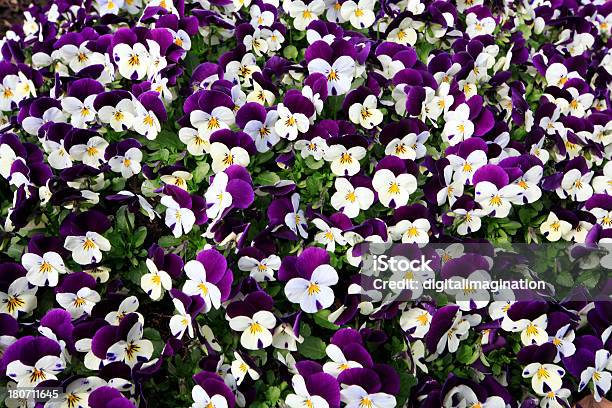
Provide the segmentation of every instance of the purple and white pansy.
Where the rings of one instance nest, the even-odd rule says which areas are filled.
[[[612,313],[609,245],[612,240],[612,3],[604,1],[495,2],[479,0],[61,0],[34,4],[23,10],[22,23],[7,27],[0,43],[0,367],[9,395],[6,406],[121,408],[147,407],[240,408],[413,408],[560,408],[609,403],[612,378]],[[386,253],[429,258],[432,268],[390,269],[391,279],[418,285],[380,290],[367,266],[371,256]],[[538,266],[554,275],[539,289],[476,288],[518,268],[522,278],[535,283],[543,279]],[[58,398],[42,401],[17,393],[23,390],[58,389]],[[520,244],[520,262],[533,255],[546,258],[527,268],[506,252]],[[428,291],[438,278],[456,286]]]

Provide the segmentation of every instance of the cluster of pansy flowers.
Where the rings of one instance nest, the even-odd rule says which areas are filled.
[[[459,293],[444,306],[430,299],[381,305],[364,299],[358,276],[362,255],[359,243],[507,242],[511,240],[533,242],[604,243],[612,240],[612,105],[611,3],[561,0],[526,2],[376,0],[201,0],[189,2],[170,0],[59,0],[24,11],[25,21],[0,40],[0,168],[3,217],[0,272],[0,371],[8,387],[62,387],[60,398],[46,403],[8,399],[6,406],[89,407],[181,406],[180,397],[191,389],[191,407],[389,408],[394,407],[568,407],[579,396],[591,394],[600,402],[611,389],[612,304],[609,299],[590,301],[579,293],[563,301],[474,300]],[[465,253],[459,244],[443,257],[481,276],[488,266],[485,256]],[[196,354],[197,361],[184,372],[175,367]],[[159,395],[155,384],[176,383]],[[487,362],[501,355],[501,366]]]

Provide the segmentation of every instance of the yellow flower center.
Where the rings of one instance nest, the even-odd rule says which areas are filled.
[[[250,323],[249,330],[252,335],[253,335],[264,332],[263,331],[263,328],[259,323],[255,322],[251,324]]]
[[[315,283],[310,283],[307,290],[308,295],[311,296],[319,293],[320,291],[320,286]]]
[[[132,360],[137,352],[140,350],[140,346],[136,345],[132,343],[129,343],[126,348],[126,355],[129,360]]]
[[[429,321],[429,319],[427,313],[423,313],[418,316],[417,317],[416,319],[421,326],[426,326]]]
[[[412,225],[406,232],[407,235],[412,238],[419,236],[420,234],[417,228],[413,226]]]
[[[539,331],[539,329],[533,324],[529,324],[526,329],[526,332],[527,336],[532,337],[538,335]]]
[[[86,301],[84,298],[78,296],[74,299],[73,304],[76,307],[81,307],[85,305]]]
[[[44,273],[49,273],[52,271],[52,267],[51,264],[46,261],[44,261],[41,265],[39,269],[39,272]]]
[[[232,154],[228,153],[229,154],[226,154],[224,159],[223,160],[223,164],[226,164],[224,165],[229,166],[233,164],[234,163],[234,159]]]
[[[38,382],[46,380],[46,375],[44,371],[36,368],[34,368],[31,373],[29,378],[31,383]]]
[[[362,108],[361,111],[361,115],[362,119],[366,119],[372,116],[373,115],[369,109],[367,108]]]
[[[134,67],[132,66],[136,66],[140,65],[140,60],[138,55],[137,54],[133,54],[129,57],[128,61],[128,65]]]
[[[341,155],[340,162],[342,164],[351,164],[353,161],[352,155],[347,152],[346,152]]]
[[[211,117],[208,122],[208,124],[207,126],[209,130],[216,129],[220,128],[220,124],[218,119],[215,117]]]
[[[17,296],[13,296],[15,297],[8,297],[4,302],[9,313],[11,313],[11,314],[20,307],[22,307],[26,303]]]
[[[401,143],[395,147],[395,152],[397,155],[406,153],[407,150],[405,144]]]
[[[74,408],[78,407],[79,404],[78,404],[81,399],[79,396],[73,393],[71,393],[67,395],[67,403],[69,408]]]
[[[91,250],[95,248],[96,246],[93,240],[86,238],[83,244],[83,250]]]
[[[367,397],[363,397],[360,401],[360,402],[359,406],[363,408],[372,408],[373,406],[373,402]]]
[[[489,203],[491,206],[501,206],[502,202],[501,197],[498,195],[496,195],[490,198]]]
[[[545,368],[541,366],[542,367],[538,368],[536,375],[538,378],[539,379],[549,379],[550,377],[550,373]]]

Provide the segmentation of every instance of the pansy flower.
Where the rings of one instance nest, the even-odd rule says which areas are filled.
[[[274,128],[278,136],[290,140],[295,140],[299,133],[304,133],[308,130],[310,126],[307,114],[303,113],[313,112],[314,108],[311,102],[300,95],[305,101],[301,101],[297,98],[289,99],[286,95],[284,102],[276,106],[278,117],[274,125]],[[284,104],[290,101],[295,101],[292,112],[292,106],[287,106]]]
[[[42,256],[35,253],[25,253],[22,257],[22,263],[27,272],[26,277],[29,283],[36,286],[49,286],[53,287],[57,285],[59,280],[59,275],[67,272],[63,259],[57,252],[53,251],[43,253]]]
[[[272,344],[272,335],[270,331],[272,329],[276,326],[276,319],[272,313],[266,310],[260,310],[252,315],[251,317],[245,316],[237,316],[232,318],[229,323],[231,328],[236,331],[242,332],[241,339],[242,346],[249,350],[255,350],[267,347]]]
[[[72,259],[80,265],[86,265],[99,262],[102,258],[102,251],[109,251],[111,248],[111,244],[105,237],[100,234],[109,228],[110,224],[106,216],[98,211],[93,210],[77,215],[73,213],[65,219],[60,230],[61,234],[65,237],[64,248],[72,252]]]
[[[192,390],[191,394],[195,404],[192,404],[192,408],[205,408],[209,407],[222,408],[227,408],[228,406],[227,401],[223,395],[217,394],[210,396],[200,385],[196,384]]]
[[[288,6],[288,13],[293,19],[293,24],[296,29],[300,31],[305,31],[306,28],[312,21],[317,19],[320,14],[322,14],[325,8],[325,3],[321,0],[315,0],[307,4],[300,0],[292,1]]]
[[[451,353],[456,352],[461,341],[466,339],[469,334],[469,328],[480,322],[480,316],[474,315],[464,315],[457,305],[449,305],[438,309],[433,316],[429,331],[425,337],[425,341],[428,349],[432,352],[440,354],[446,349]]]
[[[230,166],[235,165],[239,165],[245,167],[250,163],[250,158],[247,150],[240,146],[229,147],[220,142],[212,142],[209,149],[210,154],[213,160],[211,166],[214,172],[217,173],[224,170]]]
[[[10,362],[6,369],[9,377],[17,382],[17,387],[23,388],[26,387],[35,387],[43,381],[57,379],[56,375],[63,371],[65,368],[65,363],[57,356],[50,355],[42,357],[31,366],[26,365],[18,360]]]
[[[588,367],[581,373],[580,378],[579,391],[585,388],[589,382],[593,381],[595,400],[600,402],[610,389],[612,380],[612,374],[608,370],[610,363],[610,352],[606,350],[602,349],[595,352],[595,362],[594,366]]]
[[[512,203],[522,203],[523,190],[517,185],[508,184],[509,179],[507,173],[499,167],[494,165],[485,165],[474,174],[473,181],[476,191],[475,201],[480,204],[485,212],[497,218],[502,218],[507,216],[512,207]]]
[[[525,378],[531,378],[531,385],[535,392],[542,394],[549,390],[552,391],[556,391],[561,388],[562,382],[562,378],[565,374],[565,370],[554,364],[543,364],[535,362],[528,365],[523,369],[522,376]]]
[[[139,306],[139,302],[137,296],[129,296],[122,301],[116,311],[111,311],[106,315],[105,320],[112,325],[118,325],[124,317],[131,313],[134,313],[139,316],[139,320],[143,320],[142,316],[137,311]]]
[[[95,168],[100,168],[101,163],[105,162],[105,151],[109,144],[106,140],[99,136],[92,136],[85,143],[72,145],[69,150],[70,156],[75,160],[81,161],[82,163]]]
[[[243,359],[242,355],[237,352],[234,352],[234,356],[235,360],[232,361],[231,366],[231,372],[235,379],[237,385],[239,385],[243,382],[247,375],[256,381],[260,378],[260,374]]]
[[[395,156],[387,156],[387,158],[378,163],[372,182],[373,188],[378,194],[378,198],[383,205],[387,207],[394,208],[407,204],[411,194],[415,192],[417,188],[417,182],[415,176],[406,172],[405,167],[401,161],[390,159]]]
[[[98,93],[101,93],[104,89],[100,83],[92,79],[84,78],[71,83],[68,89],[68,96],[61,101],[62,109],[70,114],[71,125],[80,128],[86,128],[86,124],[94,120],[97,112],[93,105]]]
[[[542,304],[538,302],[521,302],[513,305],[510,309],[507,317],[502,320],[502,329],[511,332],[520,332],[522,343],[527,346],[532,344],[541,345],[548,342],[548,334],[546,330],[548,325],[548,318],[546,314],[537,310],[538,306]]]
[[[343,246],[347,243],[342,234],[343,231],[335,225],[341,226],[343,225],[350,226],[350,222],[348,222],[347,218],[339,214],[333,214],[330,219],[332,226],[328,225],[326,221],[321,218],[316,218],[311,222],[321,231],[314,236],[315,242],[325,245],[327,250],[334,253],[336,244]]]
[[[150,60],[149,53],[145,45],[138,43],[131,45],[124,43],[119,43],[113,49],[113,58],[118,67],[119,73],[125,78],[134,80],[141,79],[146,75]]]
[[[357,217],[361,211],[368,210],[374,201],[374,194],[370,188],[365,186],[360,186],[354,187],[351,181],[343,177],[339,177],[335,179],[334,186],[336,191],[332,196],[330,200],[331,205],[337,210],[340,211],[348,217],[353,218]],[[359,179],[352,179],[356,181]]]
[[[36,296],[37,288],[36,286],[30,286],[26,277],[21,277],[16,279],[11,283],[6,292],[0,291],[0,312],[5,313],[16,319],[18,318],[20,314],[28,314],[36,308],[37,304],[37,300]]]
[[[118,341],[110,346],[106,352],[106,362],[122,361],[132,368],[138,361],[147,361],[151,358],[153,351],[153,344],[148,340],[142,338],[143,334],[143,324],[137,321],[128,330],[124,337],[121,331],[125,329],[121,323],[116,333],[120,336]],[[126,323],[131,321],[125,319]]]
[[[237,115],[237,124],[242,128],[244,132],[251,136],[254,140],[257,151],[261,153],[268,151],[280,141],[280,137],[276,131],[275,125],[279,119],[279,115],[276,110],[271,110],[267,112],[260,104],[253,102],[249,102],[242,106]]]
[[[355,68],[354,51],[344,40],[339,40],[337,44],[330,45],[323,41],[317,41],[308,47],[306,55],[308,62],[308,70],[310,74],[318,73],[323,75],[327,79],[328,93],[331,95],[341,95],[345,94],[350,90],[351,84],[355,75]],[[336,49],[331,45],[337,45]]]
[[[541,224],[540,229],[541,233],[550,241],[554,242],[559,240],[563,236],[567,235],[571,231],[572,227],[571,224],[564,220],[560,220],[554,212],[551,212],[548,216],[547,220]]]
[[[272,255],[258,259],[262,257],[261,255],[256,258],[249,255],[241,256],[238,261],[238,266],[240,270],[248,272],[252,278],[259,282],[264,281],[272,281],[276,280],[274,274],[280,268],[281,260],[277,255],[272,254]]]
[[[352,104],[349,109],[349,117],[352,122],[360,125],[366,129],[371,129],[378,125],[382,122],[383,118],[382,112],[377,109],[377,98],[373,95],[368,95],[363,101],[362,103],[357,102]]]
[[[183,291],[189,295],[198,295],[203,298],[205,305],[203,309],[204,314],[213,308],[219,308],[221,302],[227,300],[229,295],[229,291],[233,278],[233,274],[227,267],[227,262],[221,253],[214,249],[208,249],[198,253],[195,260],[191,260],[185,264],[185,272],[188,278],[183,287]]]
[[[333,391],[333,384],[336,382],[327,383],[327,379],[334,380],[330,376],[324,373],[315,373],[305,378],[299,374],[295,374],[292,378],[292,382],[293,393],[288,394],[285,400],[285,404],[291,408],[302,408],[306,407],[319,408],[328,408],[334,406],[332,400],[329,396]]]
[[[351,0],[349,0],[342,3],[340,13],[343,19],[349,21],[354,28],[359,29],[369,28],[375,21],[375,15],[373,11],[375,3],[375,0],[361,0],[357,3]]]
[[[328,308],[333,303],[334,297],[333,290],[329,287],[338,283],[338,276],[336,271],[329,263],[329,257],[320,252],[315,248],[309,248],[303,252],[296,263],[294,272],[297,276],[291,278],[287,283],[284,290],[288,300],[293,303],[298,303],[303,311],[310,313],[315,313],[320,310]],[[312,259],[308,259],[312,255]]]
[[[426,310],[418,307],[414,307],[403,312],[400,318],[400,325],[405,332],[409,333],[412,337],[419,338],[423,338],[428,331],[431,323],[432,315]]]
[[[90,315],[94,306],[102,299],[100,295],[95,289],[95,280],[90,276],[84,272],[76,272],[67,276],[59,287],[56,296],[57,302],[66,310],[70,313],[73,319],[79,318],[84,315]]]
[[[104,102],[98,102],[103,94],[100,94],[94,102],[94,107],[96,107],[98,111],[98,116],[101,122],[110,125],[112,129],[118,132],[131,128],[133,124],[135,113],[136,115],[134,104],[132,100],[128,98],[121,99],[116,104],[104,104],[98,107],[99,104]]]
[[[165,222],[168,227],[172,229],[173,235],[177,238],[190,232],[197,220],[196,215],[193,210],[193,198],[185,191],[175,186],[169,185],[164,187],[165,195],[160,199],[160,203],[166,207],[165,216]]]
[[[189,297],[175,289],[171,291],[173,298],[173,303],[177,313],[172,316],[169,323],[170,330],[173,336],[180,339],[187,333],[189,337],[193,338],[195,335],[195,331],[193,325],[195,316],[202,310],[204,303],[200,297]]]
[[[147,258],[146,262],[146,266],[149,272],[143,275],[141,278],[140,284],[143,290],[154,300],[159,300],[162,296],[165,290],[170,290],[172,287],[172,281],[170,276],[165,270],[159,270],[157,266],[153,260]]]

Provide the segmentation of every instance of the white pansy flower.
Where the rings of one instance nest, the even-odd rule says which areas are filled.
[[[417,179],[411,174],[401,174],[397,177],[391,170],[385,169],[380,169],[375,174],[372,183],[380,201],[385,207],[391,207],[396,208],[407,204],[408,201],[411,194],[415,192],[417,188]]]
[[[64,243],[64,248],[72,252],[72,257],[74,261],[81,265],[87,265],[93,263],[98,263],[102,258],[102,251],[108,251],[111,249],[111,245],[109,241],[101,235],[93,231],[89,231],[83,236],[67,236]]]
[[[272,333],[269,331],[274,328],[276,324],[276,319],[272,313],[264,309],[253,314],[253,317],[241,316],[237,316],[230,319],[229,324],[232,329],[236,331],[242,332],[240,340],[241,345],[248,350],[256,350],[268,347],[272,344]]]
[[[373,95],[368,95],[362,103],[355,103],[350,106],[349,111],[349,117],[352,122],[360,125],[366,129],[372,129],[383,121],[383,115],[381,111],[377,109],[377,98]]]
[[[36,286],[47,286],[56,287],[59,279],[59,274],[67,273],[67,270],[61,257],[58,253],[51,251],[50,252],[46,252],[41,256],[34,253],[25,253],[21,259],[22,264],[27,271],[26,277],[29,283]]]
[[[158,270],[157,265],[150,259],[146,259],[146,265],[149,272],[141,277],[141,281],[140,283],[143,290],[150,296],[152,300],[159,300],[163,294],[163,290],[170,290],[172,287],[172,281],[170,276],[166,271]]]
[[[338,144],[330,146],[326,151],[324,158],[331,163],[331,169],[334,174],[338,176],[352,176],[358,173],[360,169],[359,161],[365,157],[367,152],[366,149],[360,146],[355,146],[348,149],[345,146]]]
[[[315,313],[332,305],[334,300],[334,295],[333,290],[329,287],[335,285],[338,281],[338,276],[336,270],[328,264],[318,265],[313,272],[309,280],[297,277],[289,280],[285,286],[284,292],[290,302],[300,304],[301,309],[307,313]]]
[[[250,163],[250,158],[248,152],[243,148],[238,146],[230,148],[219,142],[215,142],[210,145],[210,154],[212,158],[212,171],[216,174],[224,170],[231,165],[239,165],[245,167]]]

